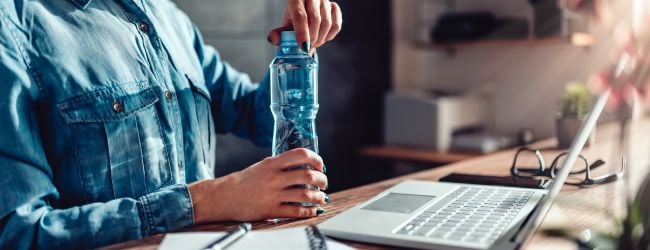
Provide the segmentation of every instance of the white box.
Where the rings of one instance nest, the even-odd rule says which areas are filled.
[[[423,92],[415,92],[399,93],[393,92],[386,95],[384,99],[384,143],[389,145],[415,147],[445,151],[451,147],[453,133],[458,130],[484,126],[491,110],[489,103],[484,96],[472,95],[448,95],[430,94]]]

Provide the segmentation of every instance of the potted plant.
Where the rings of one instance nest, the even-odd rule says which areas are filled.
[[[575,82],[571,82],[565,87],[565,91],[560,103],[560,110],[556,120],[556,133],[559,148],[568,148],[584,120],[588,114],[593,101],[593,96],[585,84]],[[590,141],[593,139],[595,133],[592,134]],[[585,144],[589,146],[589,141]]]

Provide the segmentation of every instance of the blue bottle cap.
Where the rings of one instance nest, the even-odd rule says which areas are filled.
[[[298,46],[297,43],[295,33],[294,31],[282,31],[281,34],[281,42],[280,46]]]

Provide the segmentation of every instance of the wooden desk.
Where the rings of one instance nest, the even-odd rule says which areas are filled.
[[[614,218],[621,218],[625,215],[626,207],[626,188],[630,189],[632,194],[636,193],[641,181],[647,174],[650,157],[650,123],[647,119],[635,123],[631,128],[631,149],[629,153],[629,170],[626,174],[630,177],[628,182],[619,181],[605,185],[583,188],[566,185],[545,218],[542,228],[555,228],[559,227],[580,230],[588,228],[594,230],[605,232],[615,231]],[[395,178],[335,193],[330,195],[332,202],[325,207],[327,213],[315,218],[298,220],[276,224],[265,222],[254,223],[254,229],[284,228],[310,224],[317,224],[370,198],[401,181],[408,179],[431,180],[436,180],[452,172],[492,175],[509,175],[509,169],[515,150],[509,150],[460,162],[450,165]],[[616,142],[619,135],[615,126],[599,126],[597,143],[583,151],[583,155],[590,159],[601,158],[611,163],[611,158],[616,158]],[[561,239],[548,237],[537,232],[526,249],[575,249],[575,245]],[[109,247],[109,249],[155,249],[165,235],[159,234],[140,240],[123,243]],[[220,231],[229,229],[238,223],[215,223],[188,228],[184,231]],[[343,241],[351,246],[362,249],[390,249],[390,247],[345,241]],[[540,148],[552,148],[555,144],[555,140],[547,140],[532,146]],[[550,149],[543,152],[548,162],[561,151]],[[594,171],[594,175],[608,171],[607,166]]]
[[[432,150],[407,148],[403,147],[387,146],[377,146],[373,147],[365,147],[360,150],[360,154],[366,156],[392,159],[397,160],[414,161],[428,163],[448,164],[470,159],[480,156],[482,154],[475,153],[453,152],[443,152]]]

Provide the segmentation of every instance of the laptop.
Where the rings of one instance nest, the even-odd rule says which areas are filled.
[[[349,240],[403,247],[429,249],[519,249],[539,226],[569,174],[572,166],[576,161],[606,104],[611,91],[605,91],[598,98],[590,113],[574,139],[560,171],[546,190],[512,187],[466,184],[411,180],[404,181],[375,196],[367,201],[340,214],[320,224],[319,228],[327,236]]]

